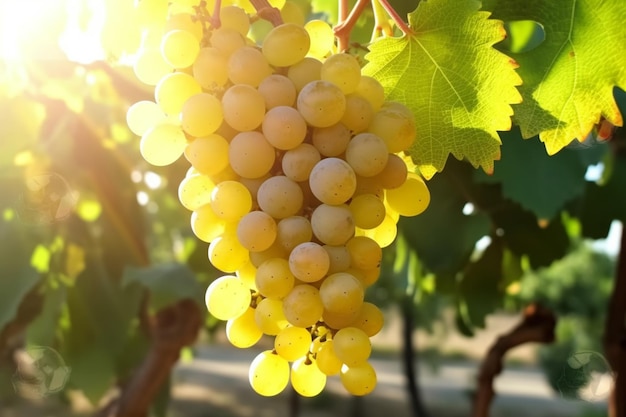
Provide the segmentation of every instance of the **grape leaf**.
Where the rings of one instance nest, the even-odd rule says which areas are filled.
[[[369,62],[362,71],[380,81],[387,93],[387,99],[404,103],[414,112],[417,130],[417,139],[410,150],[410,154],[424,176],[429,179],[437,172],[442,170],[450,153],[458,159],[466,158],[476,168],[480,165],[487,173],[493,170],[493,161],[500,158],[500,140],[496,131],[511,129],[512,103],[520,103],[521,97],[516,88],[522,81],[515,71],[516,63],[491,46],[505,38],[505,32],[501,21],[488,19],[490,13],[479,11],[480,3],[476,1],[436,0],[425,0],[420,2],[416,10],[409,14],[409,24],[414,33],[398,38],[383,38],[372,44],[366,58]]]
[[[524,138],[539,135],[549,155],[554,154],[575,139],[583,141],[602,116],[615,125],[622,125],[622,117],[613,97],[614,86],[626,89],[626,56],[623,52],[626,44],[626,28],[623,23],[624,11],[624,0],[588,0],[548,1],[532,0],[521,2],[513,0],[487,0],[484,4],[484,9],[492,11],[495,18],[507,21],[532,20],[541,24],[545,32],[545,41],[532,50],[524,53],[510,55],[521,65],[518,71],[525,83],[520,87],[524,102],[515,107],[514,121],[520,125]]]

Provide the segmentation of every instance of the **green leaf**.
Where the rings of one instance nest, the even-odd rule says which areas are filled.
[[[98,404],[103,394],[110,389],[115,377],[115,368],[114,357],[106,346],[93,345],[90,349],[85,349],[67,358],[67,365],[71,368],[71,372],[69,382],[73,388],[81,390],[82,392],[92,404]]]
[[[453,155],[458,159],[466,158],[475,167],[481,166],[487,173],[493,170],[493,161],[500,158],[500,140],[496,131],[511,129],[512,103],[519,103],[521,98],[516,88],[522,81],[514,70],[517,64],[491,46],[505,38],[502,21],[488,19],[489,13],[479,11],[480,3],[476,1],[438,0],[423,0],[409,17],[409,23],[414,33],[398,38],[384,38],[371,45],[370,52],[366,57],[369,61],[362,72],[379,80],[388,94],[387,99],[400,102],[408,106],[414,113],[418,137],[409,152],[423,175],[427,178],[442,170],[449,155]]]
[[[538,134],[549,155],[553,155],[575,139],[584,140],[602,116],[615,125],[622,125],[622,117],[613,96],[614,85],[626,89],[626,55],[622,53],[626,44],[626,27],[624,23],[624,0],[577,0],[559,1],[529,0],[523,2],[512,0],[486,0],[483,8],[493,11],[493,17],[507,21],[532,20],[541,24],[545,32],[545,40],[536,48],[525,53],[510,55],[520,64],[519,73],[525,82],[520,88],[524,101],[515,108],[515,121],[521,126],[523,137],[528,138]]]
[[[132,267],[127,267],[123,276],[123,285],[128,285],[133,283],[137,283],[150,289],[150,299],[151,307],[155,310],[159,310],[176,302],[181,299],[188,298],[196,300],[199,304],[203,305],[203,299],[204,291],[200,286],[192,270],[184,264],[174,263],[168,263],[154,265],[142,268]]]
[[[504,132],[500,133],[503,143],[502,150],[503,158],[495,163],[494,175],[488,176],[478,171],[474,175],[479,182],[501,183],[503,196],[517,202],[525,208],[533,212],[540,219],[553,219],[567,203],[582,195],[586,186],[585,175],[588,163],[596,163],[608,149],[606,144],[594,146],[590,148],[578,147],[565,149],[558,154],[551,157],[547,155],[544,148],[537,138],[527,140],[523,140],[518,128],[510,132]]]
[[[29,345],[52,346],[56,342],[59,319],[66,302],[67,294],[66,287],[62,285],[58,285],[53,288],[46,288],[45,296],[41,314],[34,320],[30,324],[26,330],[26,340]]]

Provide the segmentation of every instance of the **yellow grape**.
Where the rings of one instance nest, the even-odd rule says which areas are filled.
[[[243,84],[237,84],[232,86],[226,91],[222,97],[222,102],[224,119],[230,126],[239,131],[252,131],[261,125],[265,116],[265,101],[263,97],[254,87]]]
[[[383,171],[388,161],[389,153],[387,146],[381,138],[371,133],[360,133],[353,137],[346,149],[345,156],[346,160],[358,175],[364,177],[371,177],[376,175]]]
[[[357,181],[355,172],[347,162],[339,158],[332,157],[320,160],[313,168],[310,174],[309,183],[311,190],[317,199],[326,204],[333,205],[343,204],[352,197],[356,189]]]
[[[386,103],[379,111],[375,113],[368,128],[368,131],[380,137],[386,143],[389,153],[395,153],[408,150],[415,139],[416,131],[414,118],[411,112],[404,106],[398,103]]]
[[[222,218],[227,221],[238,221],[252,209],[252,200],[249,192],[244,185],[237,181],[230,180],[221,182],[215,186],[211,193],[211,206],[218,217]]]
[[[187,144],[186,138],[180,127],[176,125],[168,123],[160,123],[147,130],[141,137],[140,146],[140,151],[143,158],[149,163],[156,166],[164,166],[172,164],[182,155]]]
[[[264,251],[256,252],[250,252],[250,259],[253,264],[258,268],[262,263],[269,259],[276,258],[287,258],[288,254],[283,247],[278,244],[278,242],[274,242],[274,243],[271,247]]]
[[[322,372],[328,376],[335,375],[339,373],[343,364],[339,358],[335,355],[332,339],[328,339],[321,343],[320,347],[316,353],[316,362],[318,367]]]
[[[281,162],[282,168],[284,175],[296,182],[302,182],[308,180],[312,170],[317,163],[320,162],[321,158],[320,154],[314,146],[308,143],[302,143],[296,147],[285,152]]]
[[[359,229],[359,234],[365,236],[369,237],[374,240],[379,244],[382,249],[390,245],[395,239],[397,235],[397,223],[388,213],[382,223],[378,226],[372,229],[367,230],[365,229]]]
[[[268,110],[262,122],[262,132],[270,144],[275,148],[281,150],[289,150],[295,148],[303,142],[307,133],[307,123],[297,110],[292,107],[286,106],[277,106]]]
[[[301,91],[303,87],[309,83],[320,79],[322,62],[315,58],[311,57],[306,57],[294,65],[290,66],[287,72],[287,76],[295,86],[297,92]]]
[[[182,205],[189,210],[193,211],[198,209],[211,201],[211,194],[215,186],[214,182],[208,176],[196,174],[188,176],[181,181],[178,190],[178,198]]]
[[[295,64],[304,58],[308,52],[310,45],[310,39],[308,34],[304,27],[291,23],[284,23],[271,30],[264,39],[262,49],[263,54],[271,65],[281,67],[286,67]]]
[[[230,57],[233,52],[245,46],[246,46],[246,41],[244,36],[235,29],[226,27],[222,27],[213,31],[211,35],[211,45],[221,51],[226,57]]]
[[[372,239],[365,236],[355,236],[346,243],[346,246],[350,254],[351,260],[351,266],[355,268],[366,270],[378,267],[382,264],[382,248]]]
[[[384,89],[380,83],[375,79],[369,76],[362,75],[357,86],[355,93],[356,94],[366,99],[370,104],[373,111],[378,111],[382,106],[385,101],[385,94]]]
[[[209,285],[205,294],[205,302],[210,314],[221,320],[226,320],[238,317],[245,313],[249,306],[251,299],[251,292],[239,278],[230,275],[226,275],[218,278]]]
[[[283,299],[287,296],[294,286],[295,278],[289,267],[289,263],[284,258],[273,258],[265,261],[259,265],[256,272],[255,283],[258,290],[264,297],[274,299]]]
[[[226,226],[226,222],[217,216],[209,204],[208,204],[195,209],[191,216],[191,227],[194,235],[204,242],[210,242],[223,234]]]
[[[309,283],[318,281],[326,275],[330,266],[330,259],[327,251],[321,246],[314,242],[305,242],[296,246],[290,253],[288,262],[291,272],[301,281]]]
[[[304,356],[308,353],[311,342],[311,333],[306,329],[301,327],[289,326],[283,329],[275,336],[274,347],[277,353],[285,359],[291,362],[296,360]]]
[[[338,123],[329,127],[317,128],[312,129],[312,143],[320,153],[322,155],[328,157],[336,157],[342,155],[345,151],[351,139],[351,134],[348,128],[341,123]]]
[[[361,68],[355,56],[344,53],[331,55],[323,62],[321,70],[321,79],[332,83],[338,87],[344,94],[349,94],[355,91],[359,83],[361,76]]]
[[[243,216],[239,222],[237,228],[237,236],[242,245],[251,252],[258,252],[266,250],[273,244],[276,239],[277,233],[277,225],[274,219],[266,213],[262,211],[251,211]]]
[[[236,276],[242,280],[246,285],[249,288],[254,291],[257,291],[255,280],[256,272],[256,268],[250,260],[247,262],[236,271]]]
[[[308,32],[311,42],[309,53],[318,58],[323,58],[330,52],[334,45],[335,35],[330,25],[326,22],[322,20],[311,20],[304,25],[305,30]]]
[[[326,127],[331,126],[339,122],[344,115],[346,103],[346,99],[343,93],[335,84],[326,81],[318,80],[307,83],[299,93],[297,99],[297,108],[309,125],[316,127]]]
[[[143,48],[140,50],[133,67],[134,72],[136,76],[142,83],[153,86],[156,86],[165,75],[172,72],[173,68],[164,59],[160,49],[152,47],[153,48]]]
[[[325,386],[327,378],[326,374],[321,371],[315,361],[307,357],[303,357],[293,362],[291,372],[291,382],[294,389],[297,393],[305,397],[313,397],[321,393]]]
[[[176,13],[169,16],[163,28],[163,33],[167,34],[168,33],[175,30],[181,30],[192,34],[198,44],[203,35],[202,23],[189,13]]]
[[[279,74],[273,74],[263,79],[257,88],[260,94],[264,97],[266,108],[269,109],[279,106],[294,106],[297,94],[295,85],[290,79],[283,75]]]
[[[205,47],[200,50],[192,68],[193,76],[202,87],[208,91],[212,91],[224,86],[228,80],[228,60],[224,53],[218,49],[213,47]]]
[[[186,133],[194,137],[199,137],[206,136],[215,132],[220,126],[223,121],[223,114],[220,101],[212,95],[207,93],[200,93],[192,96],[186,100],[181,109],[180,117],[182,126]]]
[[[382,312],[375,304],[368,302],[364,302],[360,311],[355,320],[351,324],[351,326],[361,329],[369,338],[379,333],[384,324],[384,317]]]
[[[254,391],[263,396],[273,396],[277,395],[284,390],[289,382],[290,374],[290,369],[288,361],[270,350],[267,350],[257,355],[250,365],[249,374],[249,381]]]
[[[346,105],[344,114],[340,122],[345,125],[352,133],[359,133],[364,131],[368,128],[373,112],[371,106],[367,100],[359,96],[350,94],[346,98]]]
[[[183,72],[175,72],[166,75],[160,80],[155,89],[155,95],[156,101],[160,106],[164,113],[171,115],[178,115],[182,109],[184,103],[192,96],[201,92],[201,87],[195,79],[190,75]]]
[[[257,325],[255,319],[255,310],[249,306],[248,309],[240,316],[228,320],[226,326],[226,334],[227,338],[232,345],[239,348],[247,348],[256,344],[261,338],[263,334]]]
[[[405,183],[408,173],[406,162],[399,156],[395,154],[389,154],[387,163],[381,172],[375,176],[376,182],[377,180],[384,189],[392,189],[400,187],[401,185]]]
[[[242,132],[238,134],[231,140],[229,150],[229,162],[234,171],[243,177],[253,179],[263,177],[268,173],[274,164],[276,156],[275,150],[261,132],[251,131],[253,132]]]
[[[329,265],[328,276],[337,272],[342,272],[346,270],[350,267],[351,260],[349,251],[344,245],[336,246],[324,245],[323,247],[329,255]]]
[[[208,176],[213,176],[219,173],[228,167],[229,163],[228,153],[229,151],[229,144],[223,137],[217,134],[210,134],[204,137],[199,137],[190,142],[185,149],[184,153],[186,158],[197,171]]]
[[[141,136],[152,127],[165,121],[166,117],[160,108],[154,101],[142,100],[131,105],[126,114],[127,123],[130,130],[137,135]]]
[[[290,324],[287,320],[283,311],[283,301],[277,299],[263,298],[257,305],[255,313],[255,319],[257,324],[264,334],[271,335],[277,335],[281,330]]]
[[[277,225],[277,235],[276,242],[287,252],[289,252],[295,248],[299,244],[311,241],[313,235],[311,225],[307,218],[300,216],[290,216],[280,220]]]
[[[256,88],[266,77],[272,74],[272,69],[263,55],[258,49],[250,46],[245,46],[233,52],[228,61],[228,76],[232,83],[237,84],[246,84]]]
[[[304,26],[306,18],[304,13],[299,5],[292,1],[286,1],[284,5],[280,10],[281,17],[284,23],[291,23],[296,24],[299,26]]]
[[[268,179],[260,186],[257,196],[257,201],[261,209],[276,219],[281,219],[295,215],[302,209],[303,201],[303,195],[302,190],[298,184],[285,176],[275,176]]]
[[[236,271],[246,264],[249,260],[249,253],[239,242],[234,234],[225,233],[225,234],[212,240],[209,246],[208,255],[211,264],[222,271],[232,273]]]
[[[190,67],[194,62],[200,50],[200,46],[197,38],[192,33],[185,30],[171,30],[164,35],[161,44],[161,52],[166,62],[174,68],[180,69]]]
[[[340,360],[346,365],[353,366],[363,363],[370,357],[371,351],[371,343],[367,334],[361,329],[354,327],[346,327],[339,330],[333,337],[333,345],[335,353]]]
[[[232,5],[227,6],[223,6],[220,11],[220,21],[221,27],[224,27],[236,30],[238,32],[243,36],[246,36],[249,30],[250,26],[250,19],[247,13],[242,8]]]
[[[372,392],[376,388],[377,380],[375,369],[367,362],[365,362],[360,364],[352,366],[343,365],[340,374],[342,384],[344,387],[350,394],[358,396],[363,396]]]
[[[416,174],[410,173],[407,178],[404,184],[397,188],[386,191],[386,199],[389,206],[403,216],[414,216],[422,213],[428,207],[430,200],[430,193],[423,179]]]
[[[325,278],[319,290],[319,295],[325,310],[335,313],[344,314],[349,314],[359,311],[362,305],[364,298],[364,287],[357,278],[350,274],[345,272],[338,272]]]
[[[356,227],[363,229],[371,229],[376,227],[382,223],[386,214],[386,209],[383,201],[379,198],[372,194],[361,194],[352,198],[349,205],[349,208],[353,216]]]
[[[311,285],[305,284],[301,284],[295,286],[283,300],[283,311],[286,319],[291,325],[299,327],[309,327],[315,324],[322,316],[324,308],[320,296],[319,290]]]
[[[324,244],[336,246],[345,244],[354,234],[355,230],[354,220],[348,206],[344,204],[340,205],[335,205],[321,204],[313,211],[310,221],[314,235]]]

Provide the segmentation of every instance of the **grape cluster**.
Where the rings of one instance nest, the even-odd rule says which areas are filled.
[[[135,67],[137,78],[155,87],[155,101],[136,102],[127,113],[129,128],[141,136],[140,151],[147,162],[159,166],[173,163],[183,154],[192,166],[179,186],[179,200],[191,213],[191,226],[195,236],[209,244],[208,257],[215,267],[227,273],[210,284],[204,297],[210,314],[226,322],[226,336],[235,347],[245,348],[255,345],[264,334],[274,336],[274,348],[260,353],[251,364],[249,378],[254,391],[266,396],[278,395],[289,383],[303,396],[315,396],[323,390],[327,376],[339,374],[346,391],[355,395],[368,395],[376,386],[376,373],[368,361],[371,351],[370,338],[381,330],[384,318],[379,308],[365,300],[365,290],[379,279],[383,248],[394,242],[399,215],[414,216],[425,210],[431,197],[423,180],[409,170],[403,152],[410,147],[416,135],[413,116],[403,104],[385,101],[384,89],[375,79],[362,75],[358,59],[345,53],[333,54],[333,30],[323,21],[308,22],[306,26],[286,22],[271,29],[259,47],[247,37],[251,20],[243,9],[228,5],[220,10],[219,27],[208,25],[191,12],[170,12],[167,19],[147,33]]]

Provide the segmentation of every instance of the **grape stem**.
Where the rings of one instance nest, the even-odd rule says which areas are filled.
[[[256,10],[259,17],[270,22],[275,27],[280,25],[284,23],[279,9],[270,5],[268,0],[250,0],[250,1]]]
[[[412,35],[415,33],[405,21],[404,21],[390,4],[388,0],[371,0],[374,2],[380,4],[391,18],[400,30],[406,35]]]
[[[342,18],[338,24],[334,27],[334,32],[338,42],[338,49],[343,52],[347,50],[349,46],[349,42],[350,34],[359,17],[370,0],[358,0],[349,14],[345,19]],[[341,5],[345,6],[344,1],[340,0],[339,7],[340,12],[343,8],[345,14],[346,9]]]

